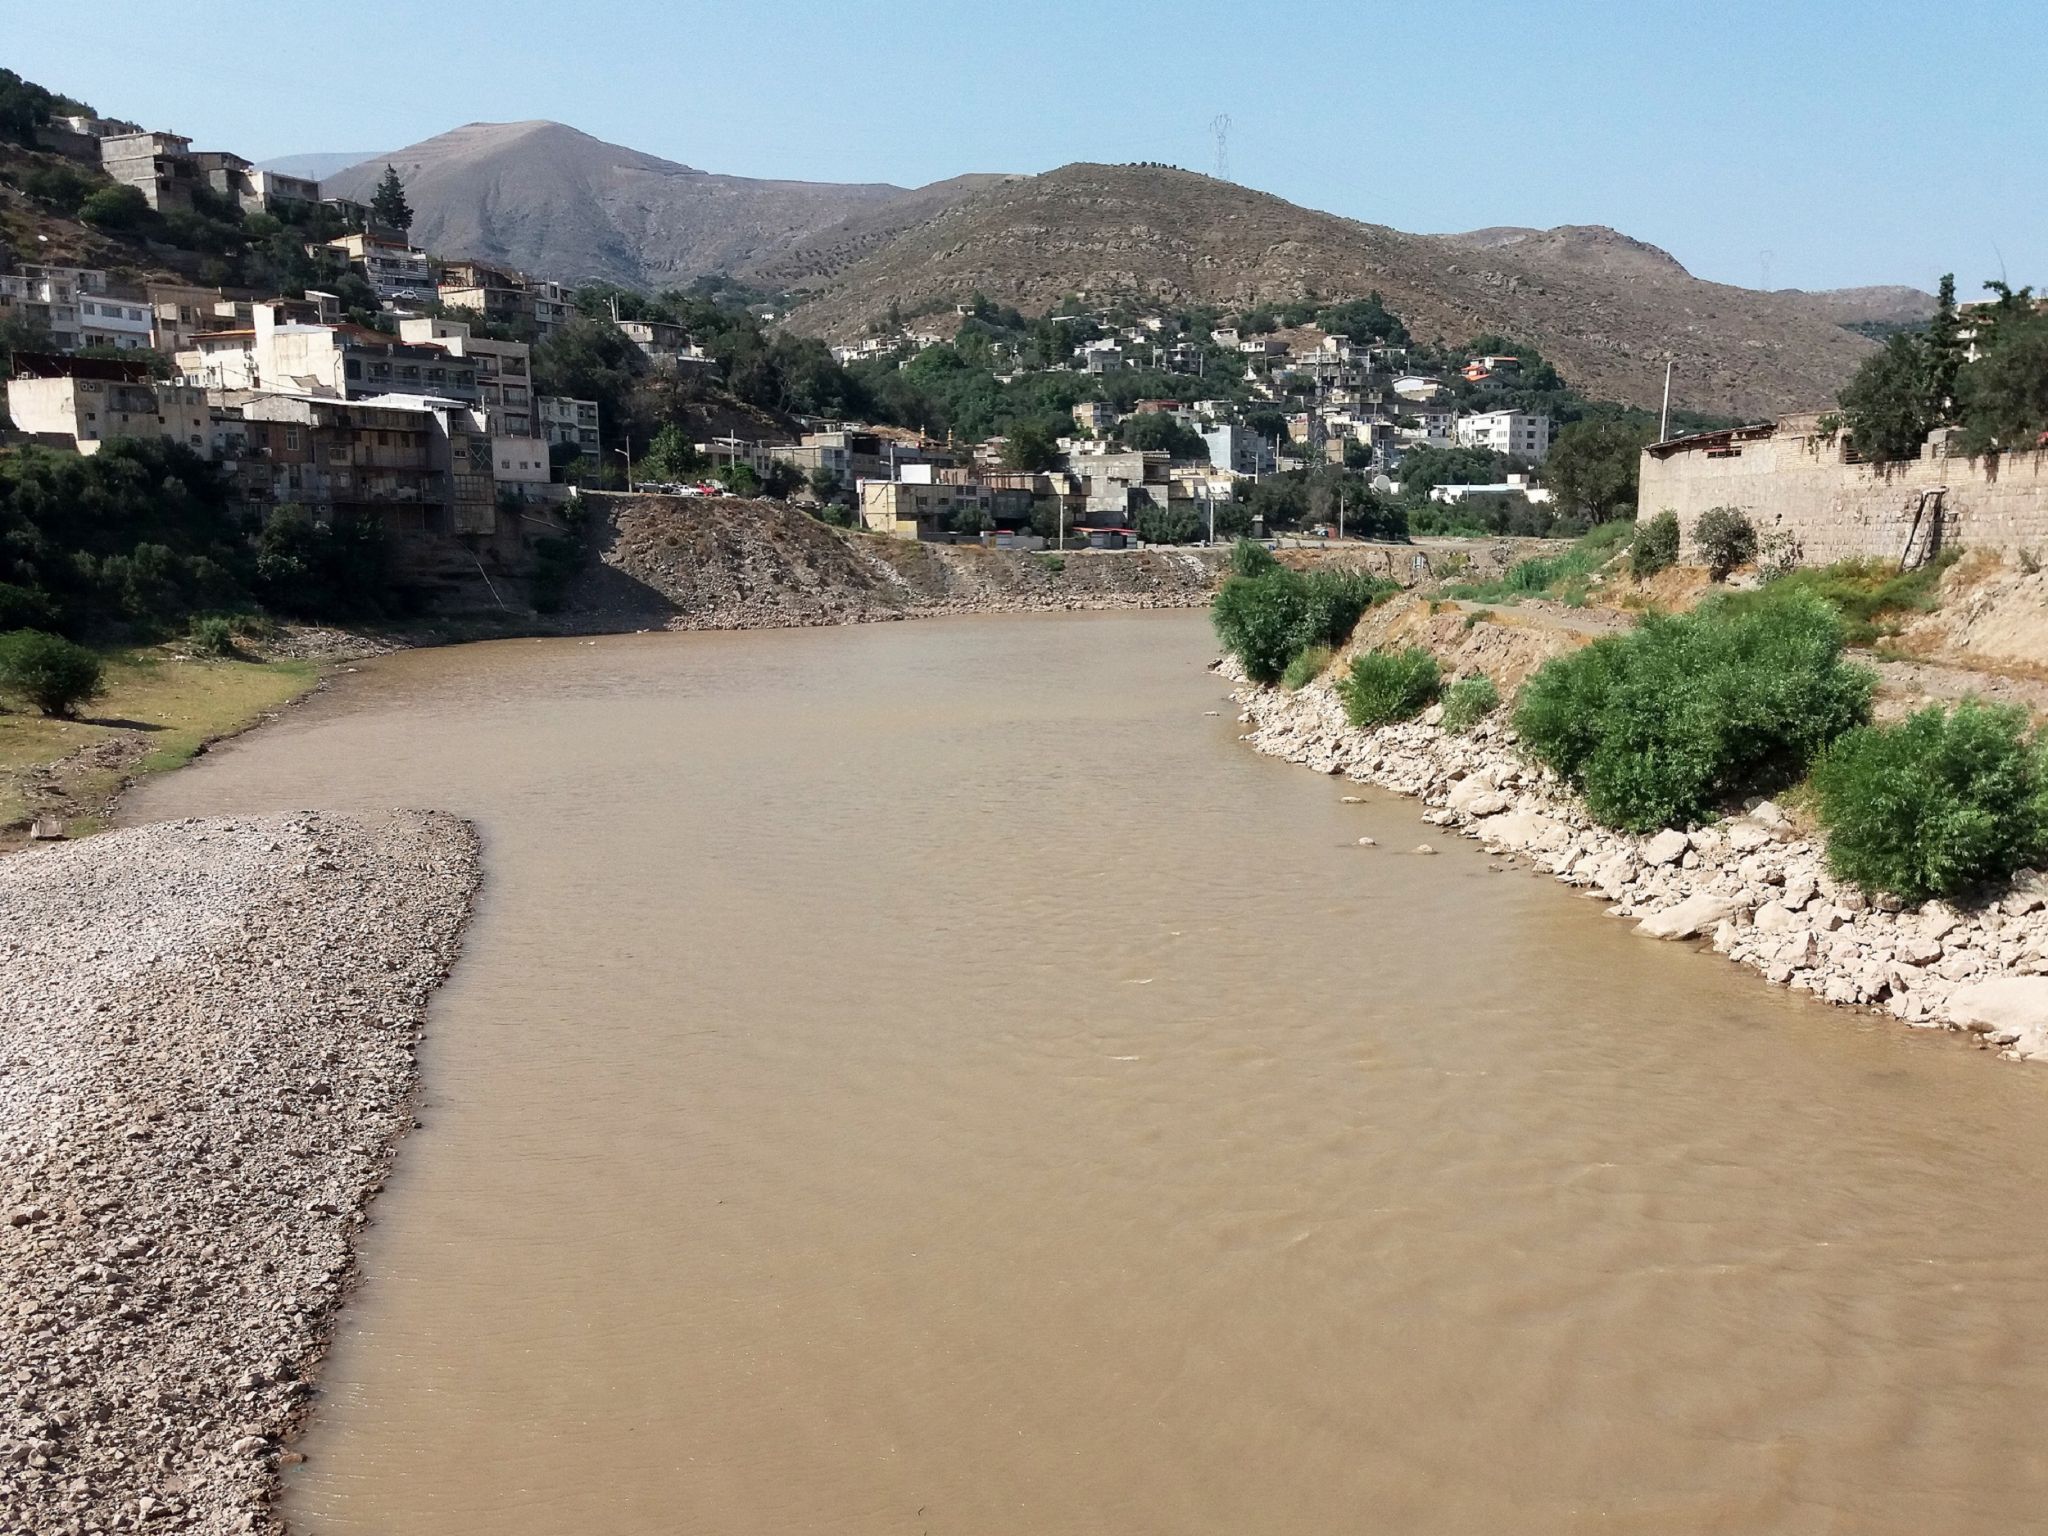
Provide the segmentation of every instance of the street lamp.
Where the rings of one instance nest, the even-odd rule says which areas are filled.
[[[626,435],[624,448],[614,448],[609,451],[621,456],[625,463],[626,488],[629,495],[633,490],[633,463],[630,453],[631,440],[630,435]]]

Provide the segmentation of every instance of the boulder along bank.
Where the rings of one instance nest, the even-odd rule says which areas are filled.
[[[1827,874],[1824,845],[1770,800],[1718,825],[1640,837],[1599,826],[1568,786],[1518,755],[1513,734],[1498,714],[1463,736],[1434,725],[1437,709],[1414,721],[1363,732],[1350,726],[1331,681],[1320,679],[1295,692],[1249,685],[1230,661],[1219,669],[1234,682],[1247,742],[1263,753],[1419,798],[1427,807],[1424,823],[1479,840],[1491,851],[1516,857],[1601,899],[1649,938],[1701,941],[1779,984],[1802,988],[1831,1003],[1883,1010],[1915,1027],[1960,1030],[2009,1059],[2048,1060],[2048,878],[2026,873],[2000,898],[1971,908],[1931,901],[1913,909],[1888,898],[1871,899]]]
[[[275,1532],[278,1473],[353,1274],[354,1240],[411,1117],[416,1047],[428,998],[453,963],[480,874],[477,838],[467,823],[441,813],[406,812],[370,819],[317,814],[159,823],[26,850],[0,862],[0,1533],[17,1536],[110,1531]]]

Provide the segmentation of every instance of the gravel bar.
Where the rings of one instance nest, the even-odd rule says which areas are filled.
[[[320,814],[166,822],[26,850],[0,861],[0,1532],[13,1536],[119,1531],[276,1532],[284,1528],[272,1504],[290,1439],[309,1411],[315,1374],[353,1276],[355,1237],[411,1117],[416,1047],[429,997],[454,961],[480,875],[477,839],[469,824],[441,813],[397,812],[371,819]]]

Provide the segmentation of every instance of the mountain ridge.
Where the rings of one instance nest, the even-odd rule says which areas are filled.
[[[1451,234],[1413,234],[1300,206],[1237,184],[1163,166],[1070,165],[1036,175],[965,175],[919,187],[730,177],[604,141],[557,122],[470,123],[406,148],[378,155],[327,179],[337,194],[367,198],[387,163],[397,166],[417,214],[414,239],[441,255],[480,257],[567,282],[604,281],[653,290],[716,274],[797,298],[791,328],[851,338],[889,313],[936,309],[979,295],[1040,314],[1074,291],[1229,309],[1311,295],[1336,300],[1378,291],[1419,336],[1455,342],[1493,331],[1541,348],[1581,389],[1633,404],[1656,404],[1666,356],[1676,356],[1685,402],[1720,414],[1757,415],[1829,401],[1873,345],[1846,325],[1910,320],[1933,301],[1909,287],[1766,293],[1695,279],[1669,251],[1605,226],[1491,227]]]

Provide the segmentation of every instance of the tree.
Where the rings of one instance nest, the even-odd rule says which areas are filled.
[[[1642,450],[1657,436],[1655,426],[1618,419],[1578,421],[1562,429],[1543,464],[1543,479],[1562,508],[1597,523],[1633,515],[1638,486],[1639,463]]]
[[[1942,275],[1938,287],[1936,312],[1929,323],[1925,340],[1930,404],[1940,420],[1954,420],[1958,376],[1966,355],[1956,303],[1954,274]]]
[[[655,435],[647,451],[636,467],[636,477],[643,482],[681,482],[702,469],[702,461],[688,435],[677,424],[671,423],[663,426]]]
[[[1061,454],[1050,433],[1044,428],[1034,423],[1023,423],[1013,427],[1007,435],[1002,457],[1003,467],[1015,470],[1036,472],[1056,469],[1061,461]]]
[[[389,163],[371,199],[370,208],[372,215],[378,222],[402,231],[409,230],[414,220],[413,211],[406,197],[404,184],[394,166]]]
[[[78,216],[84,222],[111,233],[135,233],[152,221],[154,213],[140,189],[125,183],[102,188],[88,197],[80,207]]]
[[[98,657],[91,651],[51,634],[26,628],[0,637],[0,688],[24,698],[46,716],[67,717],[76,707],[101,692],[102,669]]]
[[[1978,359],[1962,367],[1957,387],[1963,449],[1972,454],[2033,448],[2048,431],[2048,314],[2042,313],[2029,289],[2010,290],[2002,284],[1991,284],[1999,300],[1978,314]]]
[[[1173,458],[1207,463],[1208,445],[1200,435],[1173,416],[1163,412],[1150,412],[1125,418],[1116,427],[1119,439],[1132,449],[1168,452]]]
[[[1877,355],[1866,359],[1839,397],[1853,449],[1867,460],[1892,461],[1917,457],[1935,421],[1930,405],[1927,361],[1923,341],[1914,335],[1894,335]]]

